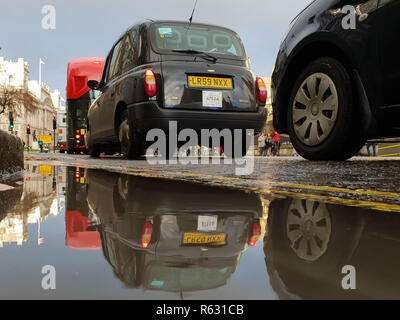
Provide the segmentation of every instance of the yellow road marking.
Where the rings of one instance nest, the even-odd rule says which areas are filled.
[[[268,188],[261,180],[252,180],[234,177],[218,176],[207,174],[185,172],[173,171],[167,171],[141,168],[133,168],[117,166],[103,165],[95,165],[83,163],[78,163],[77,166],[85,167],[95,169],[112,169],[125,174],[153,178],[171,179],[168,175],[172,175],[174,180],[189,182],[204,183],[204,181],[192,180],[189,178],[206,179],[207,184],[218,186],[244,190],[250,192],[255,192],[260,191],[265,193],[268,191],[283,194],[287,193],[293,195],[297,195],[315,197],[319,197],[323,199],[336,199],[340,200],[342,204],[352,205],[352,203],[363,204],[360,206],[371,207],[373,203],[376,208],[381,208],[379,210],[386,211],[394,210],[399,211],[400,205],[388,204],[381,202],[374,202],[357,200],[343,199],[343,198],[293,192],[276,189],[273,187],[283,187],[290,188],[344,193],[349,194],[360,194],[365,195],[400,199],[400,193],[358,189],[353,189],[314,185],[310,185],[282,182],[270,181]],[[259,185],[254,187],[250,186],[226,184],[222,182],[228,182],[255,183]],[[382,208],[391,208],[384,210]]]
[[[301,189],[305,189],[321,191],[335,192],[339,192],[351,194],[361,194],[365,195],[374,196],[394,198],[400,199],[400,194],[398,193],[379,191],[359,189],[350,189],[346,188],[334,187],[314,185],[309,185],[290,183],[282,182],[278,182],[275,184],[284,187]]]
[[[400,155],[400,153],[396,153],[394,154],[388,154],[382,155],[378,155],[378,157],[385,157],[396,156]]]
[[[400,199],[400,193],[370,190],[358,189],[353,189],[334,187],[315,185],[309,185],[292,183],[271,181],[270,184],[276,186],[291,188],[312,190],[334,192],[338,192],[350,194],[359,194],[371,196],[375,196],[393,198]],[[238,182],[246,183],[253,182],[257,183],[262,184],[262,181],[258,180],[250,180],[241,178],[220,176],[216,176],[207,174],[193,173],[173,171],[167,171],[147,169],[138,169],[134,168],[122,167],[106,166],[109,168],[116,169],[120,168],[126,171],[149,172],[149,173],[164,174],[162,173],[170,174],[175,176],[178,175],[187,177],[191,177],[214,180],[219,180],[231,182],[233,181]]]
[[[213,181],[207,181],[207,183],[213,186],[224,187],[241,190],[249,192],[261,192],[261,194],[274,193],[288,196],[316,201],[320,201],[333,204],[340,205],[369,208],[380,211],[389,212],[400,212],[400,205],[392,204],[381,202],[347,199],[338,197],[294,192],[271,188],[266,188],[262,189],[254,187],[235,185],[220,183]],[[126,174],[150,178],[154,178],[171,179],[164,175],[148,174],[141,172],[134,172],[130,171],[131,167],[126,169],[130,170],[120,172]],[[174,177],[174,180],[189,182],[193,182],[203,184],[203,181],[193,180],[195,181],[182,178]],[[155,173],[157,170],[149,170]],[[308,186],[312,188],[317,186]],[[300,186],[295,184],[290,184],[293,185]],[[217,178],[223,178],[222,176]],[[341,189],[340,187],[335,189]]]
[[[360,207],[369,208],[380,211],[389,212],[400,212],[400,205],[384,203],[382,202],[367,201],[346,199],[336,197],[319,195],[293,192],[288,191],[278,190],[277,191],[273,190],[273,192],[279,194],[302,199],[307,199],[315,201],[321,201],[327,203],[338,205],[342,205],[354,207]]]
[[[394,145],[383,147],[378,148],[378,150],[389,149],[389,148],[400,147],[400,144],[396,144],[398,145]]]

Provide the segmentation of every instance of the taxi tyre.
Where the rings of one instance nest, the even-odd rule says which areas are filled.
[[[315,261],[306,261],[297,256],[290,244],[286,229],[287,225],[287,220],[292,199],[286,199],[284,200],[276,200],[271,203],[267,226],[268,228],[265,251],[267,255],[273,256],[273,260],[274,268],[278,270],[281,278],[289,280],[291,284],[296,282],[295,278],[302,277],[310,277],[310,279],[321,279],[329,275],[337,275],[342,278],[341,270],[351,257],[358,242],[360,234],[356,229],[358,225],[362,225],[360,210],[349,207],[325,204],[330,215],[331,223],[331,232],[326,251]]]
[[[98,158],[100,155],[100,150],[98,146],[96,145],[90,144],[88,145],[88,149],[87,151],[90,156],[94,158]]]
[[[362,147],[367,139],[361,133],[361,120],[355,102],[355,97],[353,93],[353,87],[350,76],[344,66],[338,61],[329,57],[322,57],[309,64],[297,79],[293,87],[288,107],[288,129],[291,140],[296,151],[303,157],[309,160],[323,160],[344,161],[355,155]],[[337,117],[333,128],[328,137],[320,144],[313,146],[306,145],[297,136],[294,129],[292,107],[297,93],[303,81],[311,75],[321,73],[328,75],[332,80],[336,88],[338,96],[338,104]]]
[[[131,121],[129,120],[128,111],[124,110],[121,117],[121,120],[118,127],[118,135],[120,146],[120,151],[123,158],[133,160],[141,159],[141,158],[144,153],[145,149],[143,140],[141,135],[137,133]],[[126,141],[120,141],[124,139]]]

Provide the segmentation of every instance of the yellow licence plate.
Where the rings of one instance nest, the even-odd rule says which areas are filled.
[[[204,244],[221,245],[225,245],[226,241],[226,235],[224,234],[220,234],[210,235],[202,233],[185,233],[184,236],[183,243],[186,244]]]
[[[198,87],[226,89],[232,89],[232,79],[228,78],[207,77],[197,76],[189,76],[188,79],[189,87]]]

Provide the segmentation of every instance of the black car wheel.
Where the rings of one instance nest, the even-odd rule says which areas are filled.
[[[88,153],[91,157],[96,158],[98,158],[99,157],[101,152],[99,147],[96,145],[89,144],[88,147]]]
[[[120,124],[119,125],[118,134],[120,145],[120,150],[123,157],[127,159],[139,159],[144,153],[143,141],[141,140],[140,135],[137,134],[128,119],[128,113],[126,109],[122,115]]]
[[[324,57],[312,62],[297,79],[293,88],[288,109],[288,128],[290,137],[297,152],[306,159],[313,160],[345,160],[351,157],[360,150],[366,139],[361,135],[361,120],[354,101],[351,79],[343,65],[336,60],[328,57]]]

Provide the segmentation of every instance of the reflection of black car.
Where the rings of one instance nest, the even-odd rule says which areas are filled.
[[[264,247],[267,267],[271,285],[280,299],[399,299],[400,279],[398,273],[400,266],[400,259],[397,253],[400,249],[400,237],[398,231],[400,227],[400,218],[398,214],[322,203],[313,201],[287,198],[283,200],[274,200],[270,204],[266,235]],[[342,272],[342,268],[347,265],[355,266],[356,273],[356,290],[343,290],[342,281],[345,276]]]
[[[168,132],[170,120],[177,121],[178,129],[191,128],[196,130],[207,129],[253,129],[258,133],[264,126],[267,114],[265,106],[266,96],[266,86],[261,78],[256,78],[249,67],[249,60],[241,40],[237,34],[226,28],[196,23],[163,21],[147,21],[131,27],[114,45],[107,58],[101,82],[89,81],[88,85],[93,89],[99,89],[102,93],[90,108],[88,115],[87,145],[92,156],[96,156],[102,151],[113,150],[122,152],[125,156],[136,157],[143,155],[146,145],[145,140],[148,130],[155,128]]]
[[[260,226],[259,219],[262,214],[262,207],[259,195],[195,184],[136,177],[106,172],[88,171],[88,198],[89,207],[101,220],[101,236],[104,255],[118,277],[129,286],[166,291],[190,291],[210,289],[224,285],[235,271],[242,253],[254,240],[253,236],[259,235]]]
[[[397,54],[396,45],[400,31],[398,20],[400,13],[400,1],[394,0],[315,0],[295,18],[286,37],[283,41],[278,55],[272,81],[274,127],[281,133],[288,133],[297,152],[302,156],[311,160],[344,160],[351,157],[360,150],[366,139],[384,136],[398,136],[400,124],[400,61]]]

